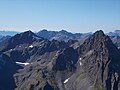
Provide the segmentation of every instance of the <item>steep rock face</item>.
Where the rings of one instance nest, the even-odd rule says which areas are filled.
[[[13,76],[16,72],[17,74],[17,70],[19,69],[22,69],[22,67],[18,65],[17,65],[13,62],[12,62],[8,59],[10,58],[5,55],[6,54],[1,54],[0,57],[0,90],[14,90],[15,86],[16,88],[15,82]]]
[[[68,47],[70,48],[67,48],[59,52],[59,55],[56,60],[54,65],[53,70],[60,71],[62,71],[68,69],[73,70],[71,69],[75,67],[74,66],[77,62],[78,58],[78,54],[77,51],[75,51],[72,47]]]
[[[75,90],[73,89],[80,90],[118,90],[118,87],[120,90],[119,84],[119,80],[120,68],[119,70],[120,64],[120,54],[117,48],[112,42],[109,37],[104,34],[103,31],[100,30],[95,33],[82,44],[78,49],[79,55],[80,55],[78,63],[76,73],[71,76],[69,81],[66,86],[67,88],[65,89],[70,90]],[[72,84],[72,82],[73,81],[77,84]],[[81,84],[82,83],[84,84]]]

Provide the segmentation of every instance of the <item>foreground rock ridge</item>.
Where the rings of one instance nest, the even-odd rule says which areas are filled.
[[[81,40],[82,39],[78,40],[67,39],[67,41],[57,40],[53,40],[55,39],[50,40],[43,38],[40,33],[37,35],[30,31],[27,31],[8,38],[0,42],[0,74],[1,72],[0,79],[0,90],[120,90],[120,51],[113,43],[109,36],[105,35],[103,31],[99,30],[100,31],[96,31],[93,35],[88,35],[90,36],[84,39],[81,44]],[[63,30],[63,31],[59,32],[65,35],[66,35],[67,32]],[[42,32],[46,33],[48,32],[44,31]],[[69,35],[71,35],[70,32]],[[61,38],[60,35],[59,38]]]

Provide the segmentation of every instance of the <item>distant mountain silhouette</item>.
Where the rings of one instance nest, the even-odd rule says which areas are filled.
[[[114,32],[110,32],[106,34],[112,39],[112,40],[114,44],[118,47],[120,47],[120,30],[115,30]]]
[[[114,30],[116,31],[107,33],[107,35],[112,36],[120,36],[120,30]]]
[[[54,40],[62,41],[60,40],[68,41],[69,39],[78,40],[85,39],[91,35],[91,33],[83,33],[85,34],[80,33],[76,33],[74,34],[70,32],[64,31],[66,30],[57,31],[53,31],[41,30],[43,31],[39,31],[37,34],[37,35],[48,39],[51,40],[56,39]]]
[[[14,36],[16,34],[20,32],[15,31],[9,31],[5,30],[7,31],[0,31],[0,36]]]

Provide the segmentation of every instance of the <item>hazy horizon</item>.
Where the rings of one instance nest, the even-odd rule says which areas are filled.
[[[0,21],[0,30],[9,30],[22,32],[24,31],[31,30],[35,32],[45,29],[55,31],[59,31],[63,29],[68,31],[71,32],[79,32],[83,33],[90,32],[94,32],[97,30],[103,30],[104,32],[108,32],[113,31],[118,29],[119,31],[120,27],[120,19],[119,21],[120,15],[120,0],[50,0],[18,0],[1,0],[0,3],[0,14],[1,12]]]

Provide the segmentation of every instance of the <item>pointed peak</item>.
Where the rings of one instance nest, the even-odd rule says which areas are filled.
[[[19,43],[30,43],[36,40],[41,39],[41,37],[38,36],[30,30],[29,31],[25,31],[25,32],[18,34],[12,37],[12,38],[10,39],[10,41],[14,41],[14,42],[17,42],[18,45]],[[19,42],[18,42],[19,41]]]
[[[93,49],[96,50],[97,50],[103,47],[106,48],[109,46],[114,47],[114,46],[111,40],[108,36],[106,36],[102,30],[98,30],[100,31],[97,31],[91,36],[87,39],[85,41],[81,46],[84,50],[82,51],[86,51],[86,52]],[[109,44],[109,45],[108,46],[108,44]]]
[[[68,32],[66,30],[62,29],[61,32]]]
[[[43,30],[40,31],[42,32],[47,32],[48,30],[47,29],[43,29]]]
[[[65,33],[69,33],[65,30],[62,30],[58,32]]]
[[[94,35],[97,36],[95,35],[100,36],[105,36],[104,32],[101,30],[96,31],[93,35]]]
[[[31,39],[34,38],[38,39],[42,37],[37,36],[35,33],[30,30],[29,31],[25,31],[25,32],[19,34],[21,38],[22,37],[31,38]]]
[[[30,30],[26,31],[21,34],[35,34]]]

